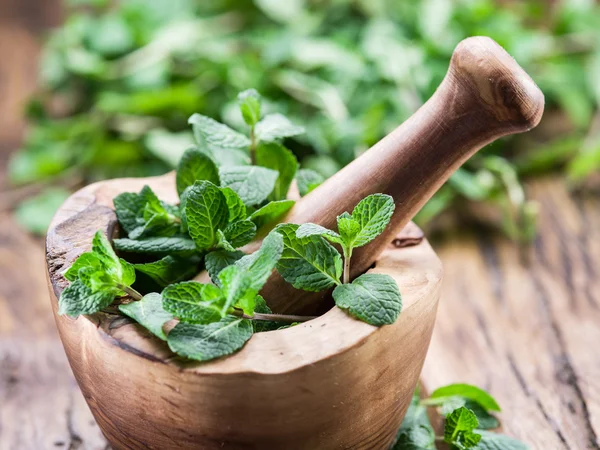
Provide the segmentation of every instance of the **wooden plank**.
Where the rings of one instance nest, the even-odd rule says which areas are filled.
[[[455,236],[436,246],[445,268],[444,287],[434,334],[422,377],[425,388],[429,390],[453,382],[468,382],[485,387],[497,397],[505,412],[502,416],[505,432],[527,442],[535,449],[599,449],[600,417],[600,354],[596,349],[600,339],[600,198],[570,196],[562,180],[539,180],[531,185],[530,193],[541,205],[538,237],[532,249],[526,253],[498,236],[484,234]]]
[[[102,450],[107,448],[106,442],[101,434],[73,377],[56,331],[47,292],[45,273],[44,252],[39,243],[17,228],[10,218],[2,215],[0,222],[0,338],[0,449],[71,449]]]

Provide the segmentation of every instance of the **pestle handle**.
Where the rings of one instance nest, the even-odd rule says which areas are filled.
[[[414,115],[366,152],[298,202],[286,218],[285,222],[300,223],[312,222],[335,230],[337,216],[345,211],[350,212],[361,199],[373,193],[384,193],[393,196],[396,208],[390,224],[384,233],[367,245],[354,251],[352,259],[352,277],[356,276],[368,269],[393,238],[413,217],[450,176],[461,165],[478,150],[501,136],[528,131],[540,122],[544,105],[543,94],[532,80],[513,58],[492,39],[485,37],[472,37],[461,41],[454,51],[446,77],[434,94]],[[317,310],[324,295],[298,291],[287,284],[275,273],[262,291],[272,310],[279,312],[307,313]]]

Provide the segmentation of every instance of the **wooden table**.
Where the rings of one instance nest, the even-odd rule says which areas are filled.
[[[483,386],[495,395],[506,412],[501,415],[505,432],[526,441],[535,449],[600,449],[600,350],[600,197],[573,196],[568,193],[563,182],[557,178],[536,181],[530,185],[529,193],[541,203],[540,233],[533,247],[525,252],[499,236],[472,231],[446,236],[434,245],[445,265],[445,283],[435,332],[422,378],[425,389],[431,389],[452,382],[467,382]],[[28,450],[63,449],[100,450],[108,448],[71,374],[52,320],[46,289],[43,244],[18,228],[9,213],[0,213],[0,450]],[[59,1],[33,2],[8,2],[0,0],[0,49],[5,58],[0,71],[5,101],[1,104],[0,150],[10,150],[21,136],[19,105],[34,83],[32,62],[37,51],[36,31],[59,20],[54,8]],[[19,5],[43,5],[45,9],[27,9]],[[7,152],[0,152],[0,161],[5,161]]]

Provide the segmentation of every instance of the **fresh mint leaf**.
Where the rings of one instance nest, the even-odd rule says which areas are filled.
[[[206,361],[231,354],[241,349],[253,334],[253,328],[250,320],[228,316],[217,322],[206,325],[200,325],[184,323],[178,323],[169,334],[167,342],[171,350],[181,356],[200,361]]]
[[[236,250],[234,246],[228,241],[225,235],[222,230],[217,230],[217,242],[215,246],[214,247],[218,249],[221,249],[226,251],[233,252]]]
[[[198,114],[194,114],[189,118],[188,123],[192,125],[194,136],[198,144],[206,143],[208,146],[227,149],[241,149],[248,148],[250,144],[250,140],[242,134],[208,117]]]
[[[182,281],[194,275],[197,271],[198,262],[197,258],[184,258],[168,255],[157,261],[140,264],[134,264],[134,269],[147,275],[155,281],[159,286],[164,287],[170,284]]]
[[[455,446],[462,450],[474,448],[478,444],[482,437],[481,435],[474,432],[478,425],[478,421],[474,413],[465,407],[460,407],[447,416],[444,431],[444,442]]]
[[[355,219],[354,219],[349,213],[345,212],[337,217],[338,231],[344,243],[353,243],[361,229],[360,223]]]
[[[255,131],[257,139],[262,142],[270,142],[284,138],[296,136],[304,133],[304,127],[293,125],[290,120],[281,114],[276,113],[266,115],[261,121],[256,124]]]
[[[229,219],[229,212],[225,196],[218,187],[207,181],[199,181],[186,193],[185,208],[185,215],[189,233],[199,250],[205,250],[214,247],[218,240],[217,231],[226,227]]]
[[[128,316],[147,329],[153,334],[159,338],[166,341],[167,337],[163,329],[163,325],[174,318],[172,315],[163,309],[163,304],[161,295],[156,293],[151,293],[144,296],[140,301],[136,301],[126,304],[119,305],[119,310],[123,313]]]
[[[340,244],[343,242],[341,236],[337,233],[333,231],[319,225],[311,223],[301,224],[296,233],[296,237],[300,239],[305,238],[312,236],[321,236],[330,241],[331,242]]]
[[[225,299],[221,311],[222,317],[228,312],[230,308],[235,307],[242,309],[245,314],[250,315],[254,314],[255,300],[258,290],[254,289],[254,285],[252,275],[248,272],[235,265],[232,265],[222,270],[218,276],[223,294]]]
[[[145,198],[136,193],[126,192],[120,194],[113,199],[113,203],[115,207],[115,212],[120,225],[128,234],[130,233],[139,226],[138,218],[146,202]]]
[[[485,391],[475,386],[467,384],[453,384],[436,389],[430,396],[433,399],[456,396],[462,397],[466,399],[471,400],[481,405],[485,410],[499,412],[501,411],[500,407],[494,398]]]
[[[291,183],[295,176],[298,167],[298,163],[296,158],[292,152],[279,143],[272,142],[270,143],[262,143],[257,146],[256,151],[256,164],[260,166],[268,168],[277,171],[279,174],[273,190],[269,197],[272,200],[282,200],[286,199]]]
[[[223,231],[223,233],[228,242],[235,248],[241,247],[249,243],[255,237],[257,229],[255,224],[249,220],[241,220],[229,224]]]
[[[281,224],[274,230],[283,236],[284,250],[276,267],[282,277],[296,288],[316,292],[324,290],[340,283],[340,277],[342,273],[342,260],[338,251],[330,244],[321,237],[316,236],[300,239],[296,237],[296,232],[299,226],[295,224]]]
[[[235,251],[217,250],[207,254],[205,258],[205,266],[213,283],[220,287],[220,283],[218,276],[221,271],[228,266],[234,263],[244,256],[244,253],[240,251]]]
[[[363,246],[371,241],[384,231],[390,220],[395,208],[395,205],[392,197],[384,194],[372,194],[360,201],[354,209],[352,213],[352,218],[358,222],[360,229],[351,244],[354,248]]]
[[[472,411],[476,416],[478,420],[479,424],[478,429],[483,430],[497,429],[500,425],[500,422],[495,416],[491,414],[483,407],[480,404],[470,400],[466,400],[464,406]]]
[[[520,441],[501,434],[485,431],[477,430],[477,433],[481,435],[481,439],[478,444],[474,447],[474,450],[529,450],[528,446]]]
[[[229,216],[228,221],[229,223],[245,219],[247,216],[246,206],[242,200],[234,190],[229,187],[220,188],[220,189],[226,199],[227,206],[229,211]]]
[[[435,450],[435,433],[428,416],[426,407],[421,405],[418,390],[413,395],[413,397],[397,435],[396,440],[390,450]]]
[[[259,204],[266,200],[273,190],[279,174],[273,170],[258,166],[235,166],[231,167],[220,167],[220,178],[223,187],[229,187],[237,193],[246,206],[254,206]]]
[[[284,250],[284,245],[283,238],[278,232],[271,232],[263,241],[260,249],[250,255],[244,256],[234,264],[242,269],[242,270],[250,275],[252,290],[260,291],[272,273]]]
[[[279,201],[273,201],[268,203],[264,206],[252,213],[249,219],[255,223],[259,232],[264,228],[268,228],[276,223],[294,206],[295,202],[292,200],[283,200]]]
[[[134,240],[125,238],[121,239],[115,239],[113,243],[116,249],[125,252],[155,254],[167,254],[184,256],[185,255],[190,255],[196,252],[196,246],[193,240],[186,237],[177,236],[171,237],[151,237],[138,240]]]
[[[324,177],[320,174],[310,169],[300,169],[297,171],[296,178],[299,192],[302,197],[306,195],[317,187],[324,182]]]
[[[275,330],[279,329],[281,324],[277,322],[272,321],[258,320],[253,320],[252,323],[255,333],[259,332],[263,332]],[[272,314],[272,310],[268,306],[266,302],[262,296],[257,295],[255,299],[255,308],[253,312],[263,314]]]
[[[167,286],[162,292],[163,306],[166,311],[178,318],[183,322],[198,324],[206,324],[216,322],[222,318],[221,309],[220,292],[215,293],[219,288],[215,286],[203,284],[192,281],[188,281]]]
[[[98,255],[99,258],[103,265],[103,270],[111,279],[115,284],[119,283],[125,286],[131,286],[135,280],[135,271],[132,265],[117,256],[108,240],[102,232],[98,231],[94,236],[92,243],[92,252]],[[98,270],[95,266],[93,270]]]
[[[96,270],[103,270],[104,266],[100,258],[96,253],[92,252],[85,252],[80,255],[75,261],[63,274],[63,275],[67,280],[72,282],[78,279],[79,275],[79,270],[83,268],[92,268]]]
[[[61,315],[67,315],[74,318],[82,314],[92,314],[97,312],[108,306],[114,301],[115,295],[110,292],[99,291],[94,293],[90,288],[83,284],[81,280],[76,280],[63,291],[59,299],[59,309],[58,313]]]
[[[261,112],[261,101],[260,94],[254,89],[249,89],[242,92],[238,95],[238,102],[242,116],[247,125],[253,126],[260,120]]]
[[[206,180],[218,186],[220,181],[217,167],[213,160],[204,153],[194,148],[185,151],[177,166],[176,177],[176,183],[177,191],[180,196],[188,186],[193,186],[196,181]]]
[[[371,274],[367,273],[357,278],[350,284],[343,284],[336,287],[333,292],[333,297],[337,306],[342,309],[347,310],[351,315],[372,325],[379,326],[394,323],[400,314],[402,307],[401,295],[395,280],[388,275],[382,274]]]

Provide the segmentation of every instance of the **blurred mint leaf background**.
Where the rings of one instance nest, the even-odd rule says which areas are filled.
[[[280,112],[307,129],[305,134],[285,141],[301,161],[301,167],[330,176],[410,116],[431,95],[446,73],[451,52],[460,40],[471,35],[488,35],[500,43],[528,72],[546,95],[546,112],[542,125],[532,134],[502,139],[468,162],[427,205],[417,218],[424,224],[445,212],[473,204],[491,206],[505,232],[515,240],[528,241],[534,234],[537,205],[527,200],[520,180],[558,169],[576,185],[600,169],[600,83],[600,8],[593,0],[534,1],[466,0],[427,0],[408,2],[389,0],[152,0],[72,0],[63,26],[49,34],[40,65],[40,87],[26,110],[31,126],[22,149],[9,162],[9,178],[14,186],[30,184],[64,185],[65,179],[75,177],[86,183],[105,178],[156,175],[172,169],[193,140],[186,121],[195,112],[223,121],[236,130],[246,127],[236,104],[236,93],[253,87],[271,102],[263,103],[263,113]],[[20,221],[36,232],[44,230],[44,224],[27,217],[36,204],[31,202],[20,208]],[[57,201],[46,202],[44,217],[48,211]],[[56,200],[60,194],[50,192],[49,197]]]

